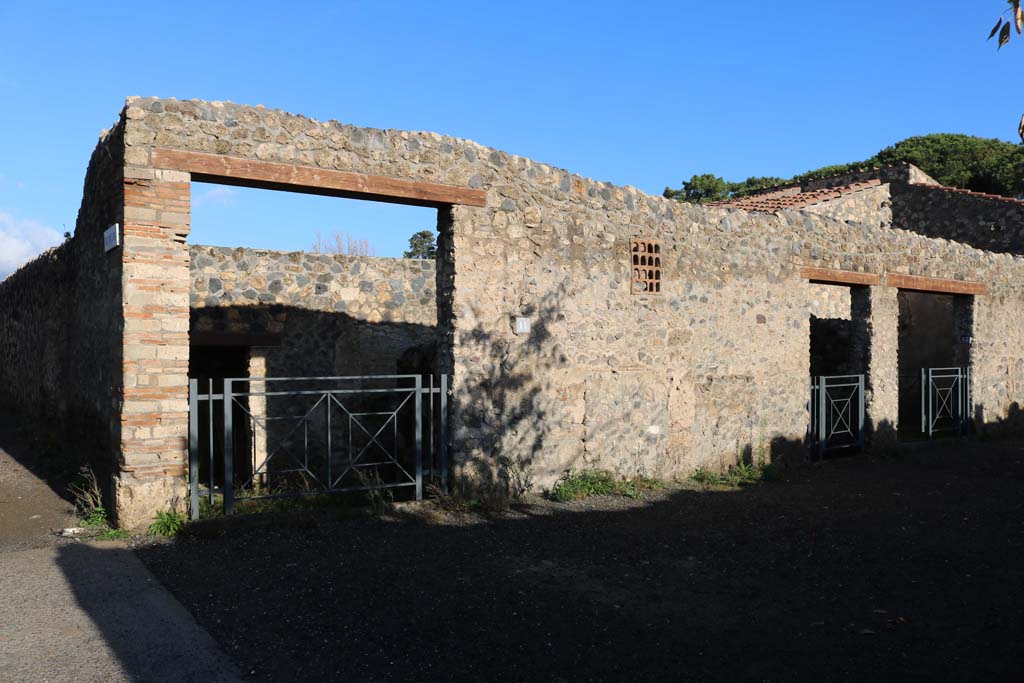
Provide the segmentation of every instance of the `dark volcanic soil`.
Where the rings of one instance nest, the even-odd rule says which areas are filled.
[[[452,680],[567,681],[652,679],[785,681],[950,680],[1024,680],[1024,448],[980,444],[933,447],[895,460],[851,459],[796,470],[780,481],[742,490],[706,491],[675,487],[637,502],[607,498],[568,504],[539,502],[494,520],[421,513],[381,519],[344,519],[330,512],[264,516],[234,521],[224,537],[139,547],[138,554],[248,673],[260,680]]]

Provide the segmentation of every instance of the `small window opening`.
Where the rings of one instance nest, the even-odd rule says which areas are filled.
[[[662,273],[661,273],[660,244],[650,240],[633,239],[631,243],[632,273],[631,282],[631,293],[636,294],[657,294],[661,292]]]

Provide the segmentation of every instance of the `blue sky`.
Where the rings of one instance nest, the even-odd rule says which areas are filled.
[[[367,126],[432,131],[455,135],[597,178],[658,193],[695,173],[712,172],[736,180],[752,175],[789,175],[826,164],[863,159],[904,136],[952,131],[1012,140],[1024,105],[1018,85],[1024,60],[1024,39],[998,52],[984,39],[1004,5],[1003,0],[814,2],[645,2],[387,3],[383,2],[105,3],[0,0],[0,265],[0,271],[44,247],[75,222],[86,165],[99,131],[113,123],[126,95],[230,100]],[[370,241],[379,255],[399,255],[411,233],[434,224],[429,210],[359,202],[204,186],[195,188],[193,242],[284,249],[308,249],[318,230],[327,235],[339,230]]]

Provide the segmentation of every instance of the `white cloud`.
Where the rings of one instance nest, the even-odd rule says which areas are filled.
[[[192,208],[201,208],[205,206],[227,206],[233,203],[236,193],[234,189],[224,186],[216,186],[196,194],[192,199]]]
[[[0,210],[0,279],[5,278],[19,267],[47,249],[61,243],[64,239],[59,232],[31,219],[20,219]]]

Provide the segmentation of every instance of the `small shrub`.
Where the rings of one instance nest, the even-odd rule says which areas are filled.
[[[664,484],[659,480],[644,476],[623,479],[606,470],[589,469],[571,471],[552,487],[550,494],[553,499],[560,502],[579,500],[593,496],[619,495],[635,499],[642,497],[643,491],[661,488]]]
[[[149,533],[153,535],[168,537],[174,537],[184,529],[186,522],[184,516],[172,510],[157,512],[154,521],[149,528]]]
[[[580,470],[571,471],[551,488],[551,496],[555,501],[564,502],[582,499],[593,496],[611,495],[616,489],[616,481],[614,475],[610,472],[599,470]]]

